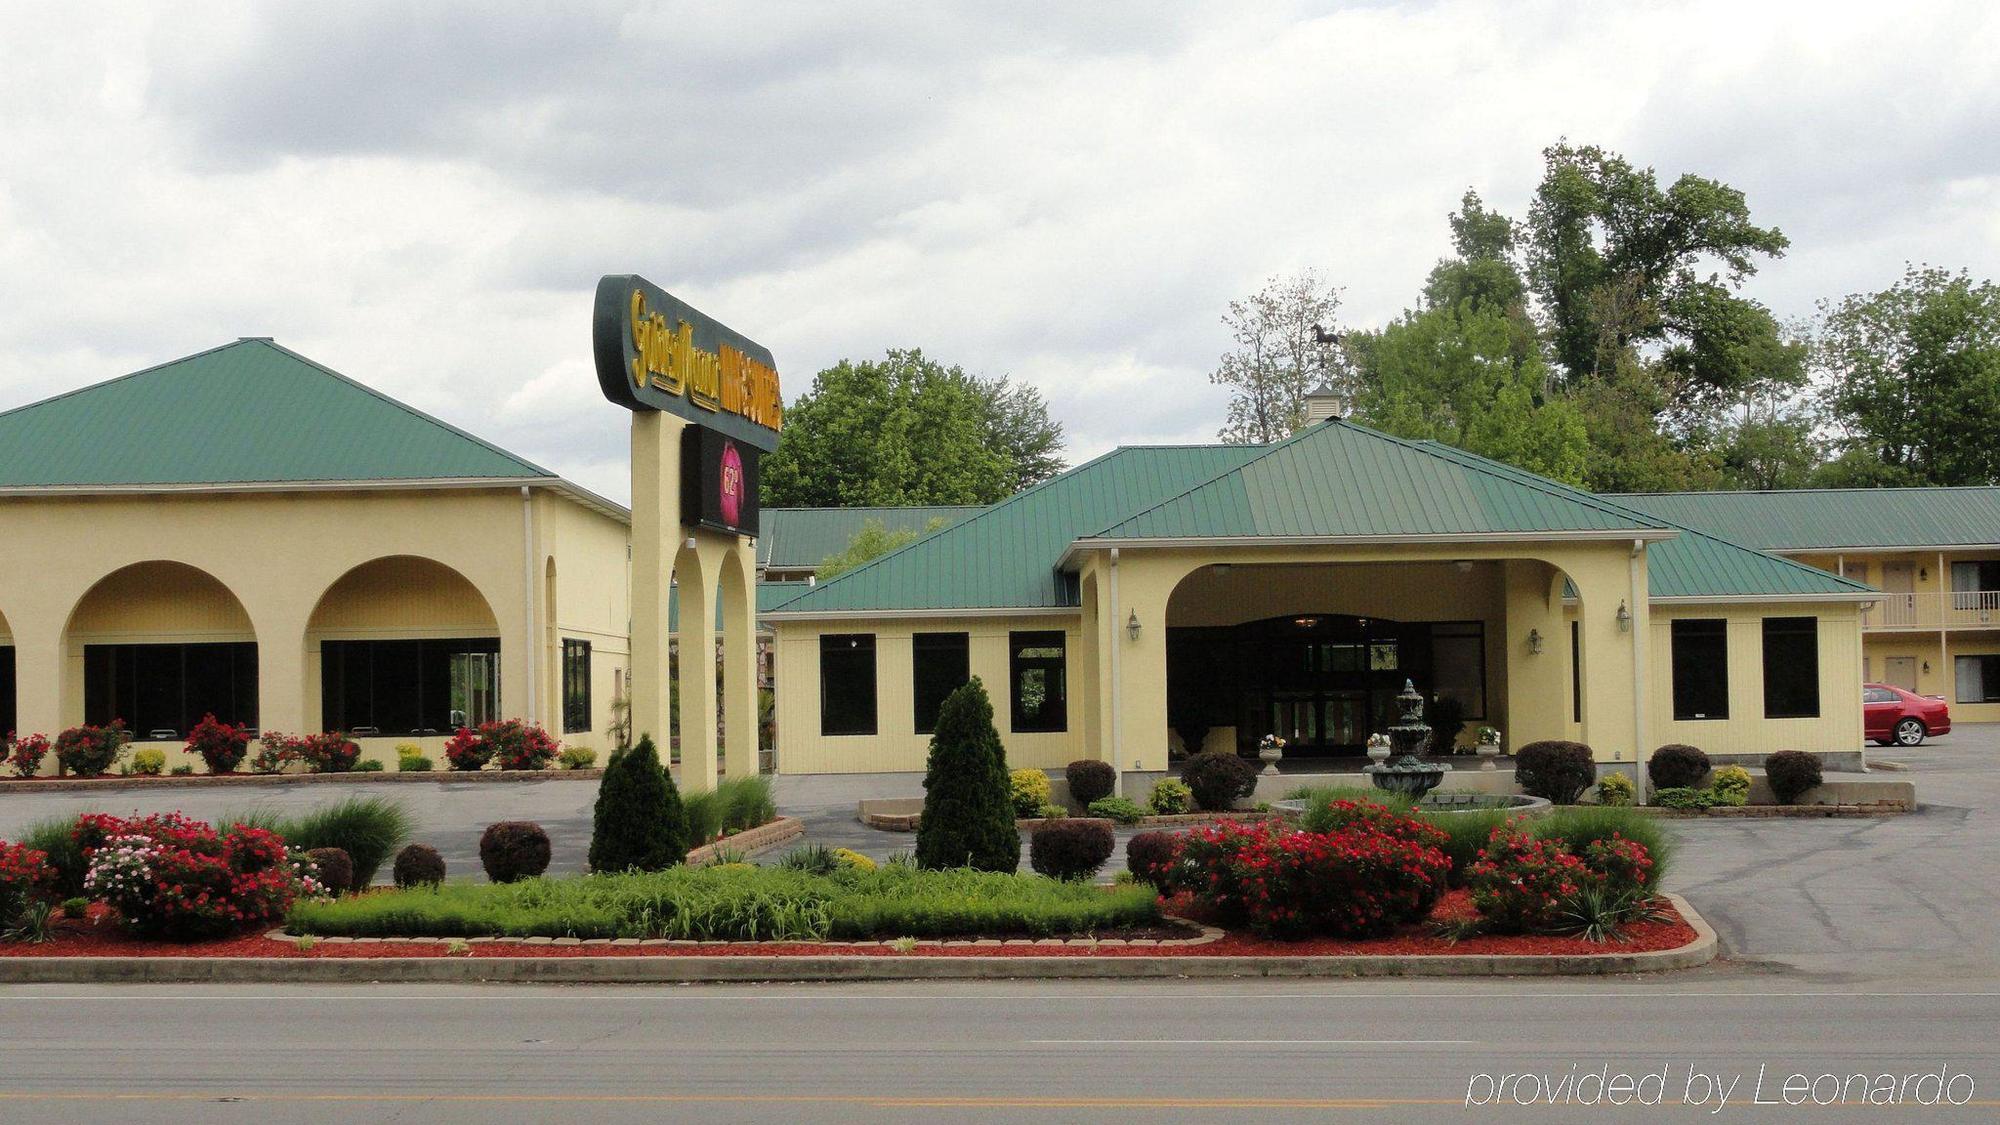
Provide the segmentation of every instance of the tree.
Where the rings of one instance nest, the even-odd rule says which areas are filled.
[[[925,357],[919,349],[891,350],[882,360],[843,361],[818,373],[811,389],[788,409],[778,448],[762,463],[762,502],[772,506],[885,506],[992,503],[1062,470],[1062,428],[1048,416],[1046,403],[1033,387],[1012,385],[1007,379],[982,379]]]
[[[660,870],[683,862],[690,847],[688,822],[676,785],[662,765],[650,734],[643,734],[632,749],[614,752],[606,767],[594,807],[592,836],[587,861],[592,871]]]
[[[1823,480],[1940,485],[1992,484],[2000,479],[2000,358],[2000,290],[1990,281],[1973,282],[1967,273],[1911,266],[1897,284],[1881,292],[1851,295],[1837,302],[1823,302],[1813,357],[1823,376],[1825,409],[1841,422],[1840,444],[1846,453],[1825,471]]]
[[[1218,368],[1210,376],[1210,383],[1232,388],[1225,424],[1220,431],[1221,440],[1234,444],[1262,444],[1285,438],[1304,424],[1304,397],[1321,382],[1330,382],[1347,391],[1349,380],[1336,351],[1321,340],[1322,332],[1332,332],[1341,291],[1323,286],[1311,269],[1292,278],[1272,278],[1260,292],[1245,300],[1232,301],[1222,321],[1230,329],[1236,347],[1221,357]]]
[[[921,532],[913,528],[902,528],[892,531],[879,519],[867,519],[842,551],[824,559],[815,570],[815,577],[821,580],[829,579],[906,545],[925,535],[947,526],[948,521],[942,517],[932,517]]]
[[[1019,867],[1020,838],[1014,822],[1010,782],[1003,746],[994,724],[991,704],[980,678],[974,677],[942,702],[929,752],[925,782],[926,794],[916,842],[916,861],[924,869],[971,868],[1010,873]]]
[[[1693,414],[1773,373],[1767,366],[1781,342],[1777,323],[1764,306],[1734,293],[1756,271],[1756,256],[1780,257],[1790,243],[1780,231],[1751,224],[1744,193],[1717,181],[1685,173],[1663,191],[1652,168],[1635,169],[1622,157],[1599,148],[1559,143],[1544,151],[1545,171],[1526,224],[1527,280],[1541,303],[1555,359],[1570,385],[1608,376],[1627,350],[1652,347],[1666,397],[1662,410]],[[1701,276],[1704,262],[1719,262],[1723,270]]]

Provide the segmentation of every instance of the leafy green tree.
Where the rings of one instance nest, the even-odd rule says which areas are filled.
[[[1844,455],[1822,473],[1821,481],[1939,485],[1993,484],[2000,479],[2000,290],[1990,280],[1974,282],[1967,273],[1911,266],[1896,286],[1823,304],[1814,357],[1824,379],[1826,410],[1841,423]]]
[[[592,871],[660,870],[683,862],[690,847],[687,818],[675,783],[662,765],[650,733],[644,734],[631,749],[614,752],[603,773],[593,815],[593,831],[587,859]]]
[[[1686,446],[1660,430],[1656,421],[1668,400],[1656,369],[1627,354],[1597,379],[1565,392],[1564,398],[1582,414],[1591,458],[1586,484],[1591,491],[1604,492],[1707,490],[1725,486],[1720,460],[1707,448]]]
[[[1769,365],[1784,346],[1777,323],[1766,308],[1735,292],[1757,270],[1757,258],[1781,256],[1790,243],[1777,229],[1753,225],[1743,193],[1717,181],[1686,173],[1662,190],[1652,168],[1635,168],[1622,157],[1599,148],[1561,142],[1544,151],[1545,173],[1529,212],[1525,242],[1528,280],[1546,317],[1555,359],[1569,384],[1607,377],[1633,349],[1650,349],[1666,399],[1662,410],[1694,415],[1742,392],[1751,382],[1774,375]],[[1702,266],[1718,262],[1723,269],[1703,275]]]
[[[1322,284],[1311,270],[1291,278],[1272,278],[1255,296],[1231,302],[1222,322],[1229,328],[1236,346],[1222,357],[1209,382],[1231,389],[1226,419],[1219,435],[1224,443],[1263,444],[1286,438],[1304,424],[1304,399],[1319,383],[1330,382],[1345,390],[1350,380],[1330,339],[1339,305],[1339,290]]]
[[[1727,484],[1731,488],[1764,490],[1812,487],[1824,458],[1812,412],[1800,409],[1773,408],[1766,410],[1753,409],[1726,425],[1715,444]]]
[[[1037,390],[1001,379],[982,379],[925,357],[919,349],[890,350],[882,360],[844,361],[818,373],[810,390],[788,408],[779,446],[762,464],[762,502],[772,506],[884,506],[992,503],[1062,470],[1062,431]]]
[[[867,519],[842,551],[825,558],[814,571],[819,580],[829,579],[897,549],[947,525],[949,521],[941,517],[933,517],[921,532],[913,528],[900,528],[892,531],[879,519]]]
[[[925,782],[926,794],[917,836],[916,861],[924,869],[972,868],[1000,872],[1014,872],[1019,866],[1020,838],[1014,822],[1010,780],[1002,744],[994,724],[991,704],[980,678],[974,677],[942,702],[929,752]]]

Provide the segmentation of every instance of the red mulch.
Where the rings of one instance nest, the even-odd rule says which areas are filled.
[[[1597,944],[1578,938],[1522,936],[1482,936],[1451,944],[1431,936],[1420,923],[1387,938],[1357,941],[1327,939],[1295,942],[1270,941],[1238,932],[1199,946],[917,946],[913,954],[900,954],[890,947],[788,942],[634,946],[525,944],[513,942],[471,943],[471,957],[742,956],[992,956],[1025,957],[1436,955],[1572,955],[1650,951],[1677,948],[1696,939],[1694,929],[1668,904],[1669,921],[1631,926],[1628,941]],[[87,919],[57,921],[55,940],[42,944],[0,943],[0,957],[398,958],[446,956],[447,941],[346,944],[320,941],[309,951],[300,951],[293,942],[268,939],[262,931],[237,938],[188,944],[135,940],[126,934],[103,905],[93,905]],[[1433,917],[1461,916],[1472,911],[1466,892],[1449,893],[1433,911]],[[1168,904],[1176,913],[1191,913],[1184,899]]]

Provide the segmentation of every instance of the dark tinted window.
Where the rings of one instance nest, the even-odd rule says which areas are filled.
[[[962,632],[949,633],[915,633],[912,640],[914,715],[914,728],[917,733],[928,734],[934,732],[939,710],[944,699],[969,680],[969,634]]]
[[[563,728],[565,733],[581,732],[591,730],[591,646],[589,641],[564,638],[562,645]]]
[[[1671,622],[1673,706],[1675,720],[1727,719],[1728,715],[1728,683],[1726,623],[1723,619],[1678,619]]]
[[[820,640],[822,735],[874,734],[877,730],[877,696],[875,638],[872,634],[837,634],[822,636]]]
[[[1763,634],[1764,703],[1766,717],[1816,717],[1820,714],[1819,673],[1817,654],[1817,619],[1812,617],[1765,618],[1762,624]]]
[[[191,644],[122,644],[85,646],[85,721],[99,726],[121,718],[137,739],[145,739],[158,730],[163,737],[182,738],[208,713],[225,722],[257,726],[257,658],[255,642]]]
[[[1066,730],[1066,669],[1065,636],[1060,630],[1010,633],[1010,686],[1012,730],[1019,732],[1049,732]]]
[[[495,637],[374,641],[322,641],[322,727],[352,733],[405,734],[441,733],[499,718],[499,642]]]

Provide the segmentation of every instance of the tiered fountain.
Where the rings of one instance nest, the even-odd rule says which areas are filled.
[[[1377,788],[1405,794],[1413,800],[1419,800],[1442,782],[1444,773],[1454,768],[1447,764],[1427,762],[1420,759],[1419,753],[1429,740],[1430,728],[1422,721],[1423,697],[1415,688],[1412,681],[1406,680],[1405,688],[1396,697],[1401,709],[1401,721],[1387,730],[1393,756],[1385,763],[1373,763],[1362,768]]]

